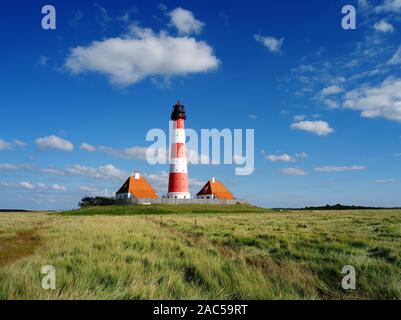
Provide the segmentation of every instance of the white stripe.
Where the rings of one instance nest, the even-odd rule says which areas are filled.
[[[187,173],[187,164],[185,163],[177,163],[175,164],[171,164],[170,167],[170,173]]]
[[[178,165],[187,164],[187,159],[185,158],[173,158],[171,159],[170,160],[170,164],[173,165],[177,164]]]
[[[186,199],[190,199],[190,193],[188,192],[170,192],[172,193],[168,193],[167,196],[169,198]]]
[[[172,158],[170,161],[170,172],[187,173],[187,162],[186,158]]]
[[[185,129],[173,129],[172,132],[172,143],[185,143],[186,138],[185,135]]]

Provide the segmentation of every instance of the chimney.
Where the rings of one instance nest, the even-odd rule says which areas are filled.
[[[140,173],[137,171],[135,171],[134,174],[134,178],[135,180],[139,180],[140,178]]]
[[[215,178],[216,177],[212,176],[211,181],[211,183],[215,183]]]

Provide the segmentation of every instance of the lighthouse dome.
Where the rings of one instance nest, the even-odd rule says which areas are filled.
[[[180,103],[182,102],[178,101],[177,102],[173,107],[173,111],[171,115],[171,120],[175,121],[181,119],[186,120],[186,116],[185,107]]]

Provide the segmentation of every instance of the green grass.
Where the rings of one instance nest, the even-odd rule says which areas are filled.
[[[194,206],[121,206],[89,208],[58,214],[36,213],[5,213],[0,215],[0,299],[401,299],[401,210],[308,212],[300,211],[277,212],[248,206]],[[357,272],[357,290],[346,291],[341,288],[341,270],[344,265],[354,265]],[[53,265],[57,272],[56,290],[46,291],[41,288],[41,265]]]
[[[150,215],[187,214],[225,214],[246,213],[269,212],[270,210],[249,205],[221,205],[217,206],[213,205],[153,205],[150,206],[142,205],[136,206],[108,206],[88,207],[63,213],[63,215],[83,216],[98,215],[114,215],[118,216],[123,215]]]

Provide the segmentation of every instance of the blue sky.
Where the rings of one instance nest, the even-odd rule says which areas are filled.
[[[114,193],[133,170],[140,170],[161,193],[166,192],[168,165],[151,166],[143,159],[143,150],[151,144],[144,139],[148,130],[155,128],[167,129],[172,106],[179,99],[185,104],[188,113],[187,127],[195,129],[255,129],[255,172],[248,176],[235,176],[234,165],[190,165],[191,192],[197,191],[213,175],[222,180],[236,196],[266,207],[318,205],[338,203],[383,206],[401,206],[401,0],[372,1],[249,1],[245,3],[237,1],[100,1],[24,1],[3,3],[0,16],[2,44],[0,55],[0,208],[65,209],[75,207],[82,196]],[[341,8],[348,3],[356,7],[357,30],[343,30]],[[41,7],[51,3],[56,9],[56,30],[43,30]]]

